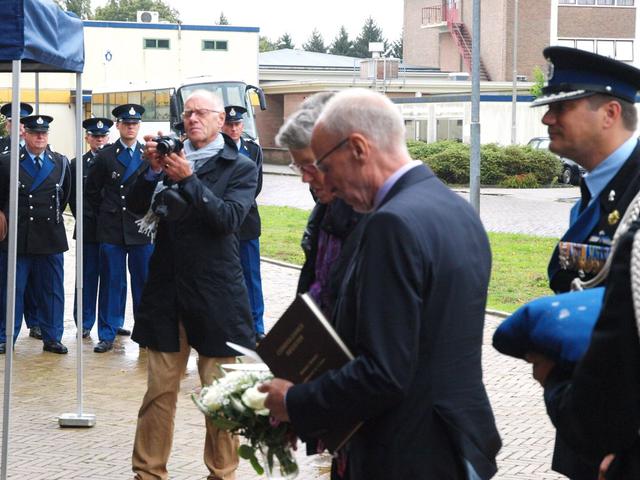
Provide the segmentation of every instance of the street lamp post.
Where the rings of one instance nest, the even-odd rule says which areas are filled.
[[[514,0],[514,16],[513,39],[513,62],[512,85],[512,117],[511,140],[511,144],[516,144],[516,135],[517,129],[516,124],[517,94],[517,59],[518,37],[518,0]]]

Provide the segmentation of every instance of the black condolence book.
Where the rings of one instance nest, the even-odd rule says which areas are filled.
[[[285,379],[297,384],[312,380],[329,370],[338,369],[353,359],[353,356],[310,296],[305,293],[298,296],[267,334],[257,347],[257,352],[276,377]],[[361,424],[330,431],[320,437],[327,449],[333,452],[343,446]]]

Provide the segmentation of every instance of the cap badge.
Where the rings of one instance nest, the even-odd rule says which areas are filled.
[[[44,123],[44,119],[43,121],[42,117],[38,117],[36,121],[36,122],[38,125],[42,125]]]
[[[128,115],[135,115],[136,113],[136,109],[135,111],[134,107],[131,107],[128,113],[130,114]]]
[[[616,194],[615,190],[611,190],[609,193],[608,197],[608,201],[611,202],[615,201],[615,198]]]
[[[553,77],[554,73],[554,66],[552,62],[548,60],[547,61],[547,67],[546,78],[547,82],[551,81]]]
[[[609,224],[610,225],[614,225],[618,223],[620,219],[620,214],[618,210],[614,210],[609,214],[607,219]]]
[[[97,127],[97,128],[101,129],[105,126],[104,125],[102,121],[98,121],[96,125]]]
[[[231,110],[230,108],[229,115],[234,116],[236,115],[236,113],[235,109],[232,108]]]

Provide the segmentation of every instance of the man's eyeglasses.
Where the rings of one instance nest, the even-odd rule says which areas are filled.
[[[326,174],[327,167],[320,164],[337,150],[343,146],[349,141],[349,137],[347,137],[342,140],[336,144],[336,145],[315,161],[313,165],[320,171]]]
[[[288,166],[294,172],[298,175],[302,176],[304,173],[313,174],[317,172],[317,167],[313,164],[309,164],[299,165],[292,161]]]
[[[186,119],[191,117],[192,114],[194,114],[199,118],[203,118],[209,113],[219,113],[221,112],[211,109],[195,109],[191,110],[184,110],[182,113],[182,117]]]

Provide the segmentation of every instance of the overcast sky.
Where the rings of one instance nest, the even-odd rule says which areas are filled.
[[[352,41],[360,32],[363,24],[367,17],[371,16],[382,30],[385,37],[392,42],[401,36],[403,17],[403,0],[232,0],[223,2],[218,0],[164,0],[180,12],[181,21],[186,24],[213,24],[219,19],[221,10],[232,25],[260,27],[260,34],[274,40],[286,32],[291,35],[296,46],[299,47],[307,41],[314,28],[318,29],[323,37],[325,44],[329,45],[335,37],[341,25],[345,26]],[[93,8],[104,5],[108,0],[92,0]]]

